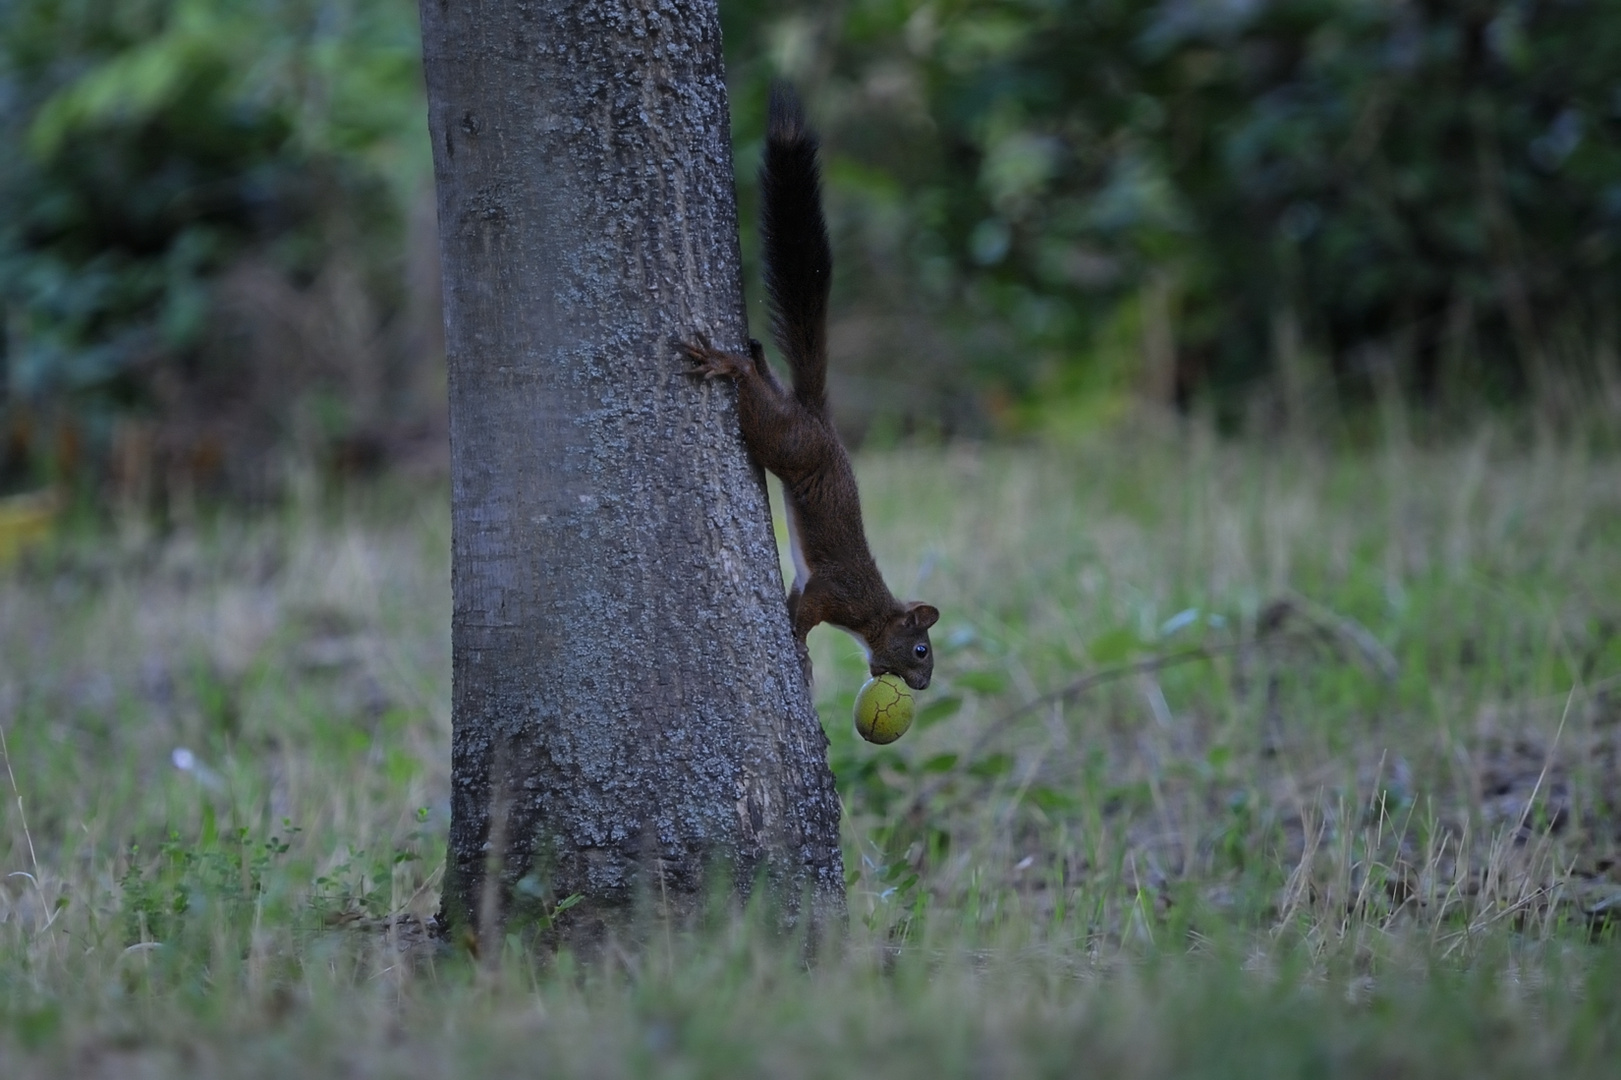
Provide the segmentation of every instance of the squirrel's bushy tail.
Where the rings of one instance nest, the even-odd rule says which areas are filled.
[[[826,317],[832,269],[831,251],[821,204],[817,138],[806,125],[798,97],[788,84],[777,82],[771,90],[766,151],[761,173],[764,264],[774,337],[791,369],[795,396],[806,406],[822,414],[826,407]]]

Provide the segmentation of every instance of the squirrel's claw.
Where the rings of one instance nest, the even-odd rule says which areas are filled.
[[[675,339],[674,343],[678,351],[689,361],[700,362],[705,359],[710,350],[710,346],[706,336],[700,333],[694,335],[692,340]]]

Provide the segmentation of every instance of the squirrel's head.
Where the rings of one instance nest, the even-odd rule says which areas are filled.
[[[890,617],[877,640],[869,642],[870,654],[869,667],[872,675],[895,674],[915,690],[925,690],[930,683],[934,661],[928,630],[939,618],[938,609],[931,605],[914,601],[904,605],[898,613]]]

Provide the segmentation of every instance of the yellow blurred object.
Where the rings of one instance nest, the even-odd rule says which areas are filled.
[[[30,548],[42,544],[50,535],[58,516],[60,501],[54,491],[44,490],[0,498],[0,567],[8,566]]]

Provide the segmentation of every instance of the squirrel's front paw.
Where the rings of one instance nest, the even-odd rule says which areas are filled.
[[[706,335],[700,333],[695,335],[692,341],[677,341],[677,347],[686,359],[693,364],[691,374],[708,379],[719,377],[736,377],[744,373],[744,366],[749,362],[746,358],[712,347]]]
[[[796,638],[796,649],[807,687],[813,687],[814,679],[810,652],[806,641]]]

